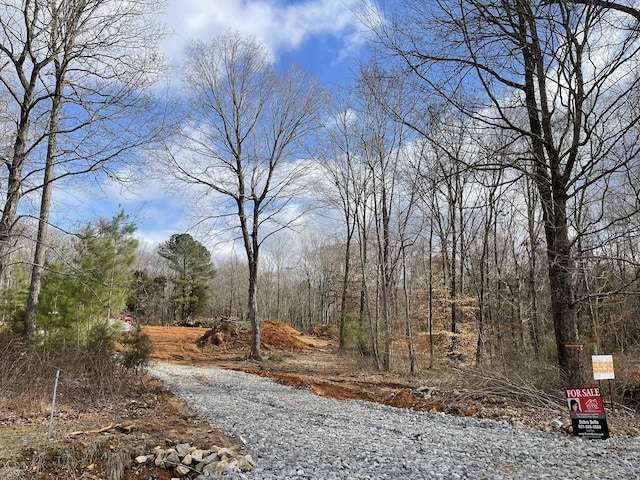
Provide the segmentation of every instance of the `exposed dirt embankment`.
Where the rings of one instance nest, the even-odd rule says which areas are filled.
[[[464,416],[474,416],[506,421],[510,423],[565,434],[569,418],[560,398],[546,406],[546,397],[531,401],[516,401],[498,392],[475,391],[462,387],[447,369],[424,371],[420,375],[408,376],[380,373],[369,360],[354,355],[340,355],[337,348],[337,334],[335,327],[317,326],[310,333],[302,333],[281,322],[271,321],[261,323],[262,353],[265,360],[261,362],[247,360],[251,338],[251,330],[226,321],[220,321],[213,328],[145,327],[156,348],[153,358],[158,361],[233,369],[275,379],[286,385],[301,388],[308,388],[318,395],[341,399],[356,399],[376,402],[396,407],[424,411],[435,411]],[[619,409],[608,416],[612,435],[640,435],[640,419],[635,412]],[[449,354],[453,344],[449,334],[442,332],[436,336],[437,347],[444,358]],[[463,334],[454,338],[458,349],[454,354],[459,357],[466,343],[472,344]],[[527,392],[533,399],[537,392]]]

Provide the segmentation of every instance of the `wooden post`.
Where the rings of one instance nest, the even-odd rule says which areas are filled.
[[[608,380],[609,388],[610,400],[612,412],[612,414],[615,410],[613,395],[612,390],[612,383],[611,379]]]

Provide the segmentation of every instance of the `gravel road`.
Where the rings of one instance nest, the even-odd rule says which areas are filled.
[[[251,454],[258,466],[250,473],[229,472],[225,478],[272,479],[508,479],[640,479],[640,438],[616,438],[605,441],[586,440],[511,426],[503,422],[405,410],[362,401],[341,401],[317,396],[304,389],[287,387],[271,380],[244,373],[213,368],[200,368],[153,363],[149,371],[162,380],[169,389],[184,399],[200,417],[246,444],[245,453]],[[206,377],[208,384],[198,381],[198,377]]]

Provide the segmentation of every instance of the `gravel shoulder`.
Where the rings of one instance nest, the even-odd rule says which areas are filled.
[[[640,437],[614,438],[607,441],[589,441],[510,425],[505,422],[400,409],[358,400],[338,400],[316,396],[306,389],[288,387],[269,379],[236,371],[154,363],[148,371],[164,382],[168,388],[183,399],[198,416],[240,441],[258,464],[250,474],[228,473],[229,477],[256,479],[482,479],[540,478],[559,479],[640,479]]]

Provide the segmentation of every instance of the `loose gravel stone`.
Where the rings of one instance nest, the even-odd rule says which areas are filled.
[[[232,436],[246,441],[245,452],[251,455],[255,463],[254,470],[245,474],[233,468],[217,475],[226,478],[271,480],[276,479],[439,479],[598,479],[603,480],[640,479],[640,438],[616,438],[604,441],[588,440],[512,426],[504,422],[399,409],[362,401],[338,400],[316,396],[307,390],[287,387],[269,379],[229,370],[160,364],[152,364],[149,370],[186,402],[202,418]],[[204,376],[209,382],[197,381]]]

